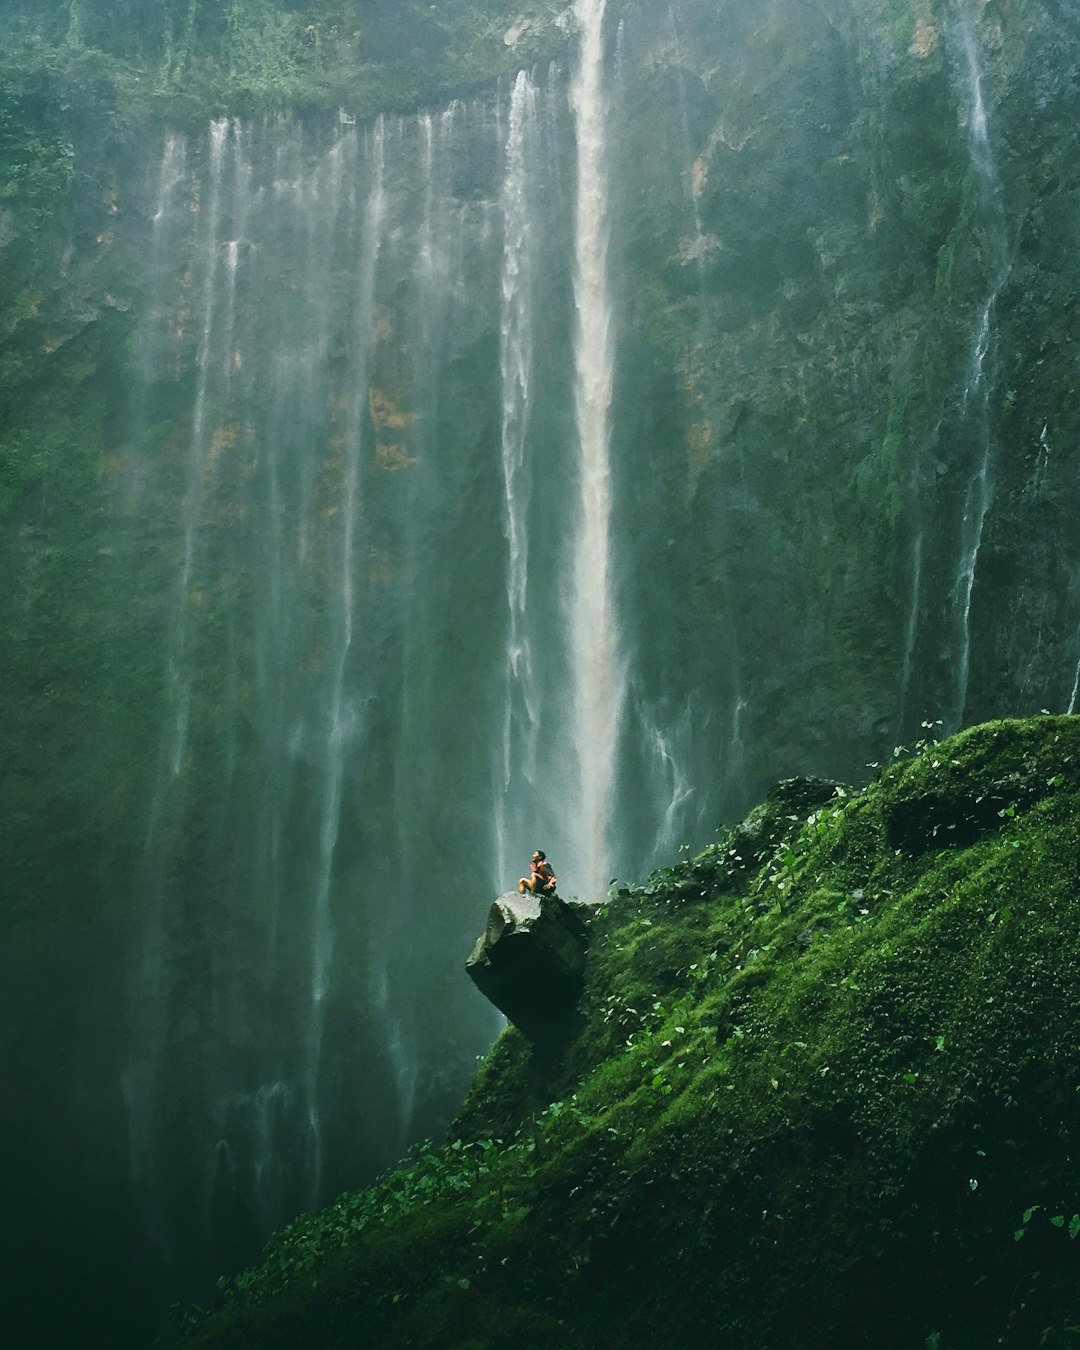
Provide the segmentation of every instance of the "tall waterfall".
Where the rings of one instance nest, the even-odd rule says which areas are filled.
[[[604,895],[610,867],[609,842],[620,721],[624,698],[624,673],[620,662],[611,552],[612,496],[609,417],[614,375],[612,317],[606,270],[609,226],[603,28],[605,0],[577,0],[575,11],[580,30],[580,52],[571,95],[577,139],[577,186],[574,291],[577,311],[575,408],[580,461],[580,502],[574,549],[570,626],[575,741],[578,769],[579,854],[585,898],[595,901]]]
[[[510,884],[514,843],[520,854],[525,839],[516,836],[524,827],[522,817],[510,814],[511,785],[520,777],[535,793],[539,736],[539,693],[534,662],[534,638],[527,625],[530,482],[526,457],[533,393],[533,290],[536,283],[536,151],[538,91],[529,73],[521,70],[514,83],[509,111],[502,203],[504,241],[501,277],[500,348],[501,400],[500,436],[507,549],[506,594],[508,619],[505,667],[505,694],[498,774],[495,863],[497,885]]]
[[[180,513],[162,510],[162,598],[172,614],[160,707],[161,734],[128,971],[131,1042],[124,1082],[134,1183],[165,1263],[228,1265],[297,1207],[323,1203],[358,1172],[388,1160],[455,1102],[494,1018],[458,973],[459,955],[493,888],[510,884],[534,846],[548,847],[568,888],[598,899],[607,882],[623,677],[614,607],[609,411],[614,377],[601,4],[580,5],[581,55],[569,94],[561,70],[523,71],[491,100],[319,131],[286,119],[255,126],[219,119],[202,138],[170,133],[153,169],[151,299],[140,325],[130,418],[144,458],[137,512],[179,500]],[[690,728],[650,714],[643,749],[660,782],[662,831],[671,834],[690,785],[671,748]],[[644,784],[638,814],[652,810]]]
[[[950,727],[962,723],[967,700],[971,653],[971,603],[984,527],[993,496],[992,447],[989,413],[989,389],[988,362],[992,355],[996,302],[1010,272],[1001,185],[991,146],[978,47],[969,12],[961,6],[957,27],[968,94],[967,119],[967,141],[979,192],[978,207],[985,236],[987,289],[979,310],[962,397],[962,412],[974,429],[978,444],[963,501],[959,532],[960,553],[953,600],[957,626],[956,685]]]

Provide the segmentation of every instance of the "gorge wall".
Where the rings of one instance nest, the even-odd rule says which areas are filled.
[[[82,1270],[78,1299],[157,1305],[243,1263],[275,1224],[367,1177],[449,1116],[496,1024],[459,971],[478,917],[540,844],[553,858],[563,893],[600,900],[614,871],[627,878],[706,840],[779,777],[805,771],[856,780],[933,721],[949,730],[992,715],[1075,711],[1080,683],[1077,357],[1080,17],[1059,0],[768,0],[578,3],[561,54],[423,111],[132,122],[86,83],[73,114],[48,84],[22,92],[16,111],[40,142],[63,141],[52,175],[4,197],[0,234],[6,273],[0,354],[5,663],[4,876],[13,919],[3,1021],[28,1263]]]

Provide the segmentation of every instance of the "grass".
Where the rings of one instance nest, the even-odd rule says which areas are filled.
[[[295,1223],[269,1245],[262,1264],[228,1283],[224,1308],[193,1330],[192,1345],[706,1346],[907,1346],[1066,1345],[1076,1316],[1075,1249],[1067,1220],[1080,1206],[1073,1152],[1078,1138],[1075,1009],[1080,988],[1080,918],[1075,869],[1080,818],[1080,721],[1048,717],[978,726],[893,766],[860,794],[826,783],[780,785],[753,815],[696,858],[622,891],[595,913],[580,1029],[561,1053],[541,1059],[513,1027],[498,1039],[444,1145],[426,1145],[376,1186]]]

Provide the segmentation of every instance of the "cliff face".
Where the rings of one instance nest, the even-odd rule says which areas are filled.
[[[580,1028],[558,1055],[542,1054],[510,1027],[485,1061],[445,1146],[416,1153],[374,1187],[289,1227],[268,1248],[261,1265],[231,1282],[226,1307],[191,1333],[192,1346],[485,1345],[828,1347],[1051,1345],[1075,1319],[1077,1060],[1072,1029],[1078,930],[1073,876],[1080,791],[1080,733],[1074,719],[1048,718],[979,726],[894,766],[861,794],[818,782],[781,783],[745,821],[696,858],[662,870],[595,912]]]
[[[1005,708],[1070,707],[1076,677],[1074,546],[1054,523],[1076,446],[1074,324],[1060,312],[1077,207],[1070,105],[1076,77],[1076,20],[1044,6],[725,6],[725,23],[711,26],[689,6],[650,29],[651,55],[636,72],[625,169],[647,163],[649,188],[626,206],[631,243],[620,263],[640,271],[630,303],[627,376],[620,432],[671,449],[652,458],[634,528],[648,541],[643,561],[682,550],[680,596],[695,620],[684,627],[728,655],[707,672],[710,708],[746,705],[734,742],[755,744],[777,774],[786,771],[764,746],[797,747],[795,763],[844,773],[929,717],[952,727]],[[649,620],[658,664],[674,639],[659,602]],[[680,132],[691,151],[682,162],[658,147],[679,144]],[[673,543],[664,521],[689,518]],[[1055,96],[1049,70],[1063,73]]]
[[[472,897],[503,890],[538,842],[577,891],[580,753],[570,729],[575,655],[567,614],[581,475],[574,418],[575,118],[567,96],[577,59],[573,23],[540,5],[520,46],[503,41],[517,14],[473,5],[446,68],[423,66],[433,20],[417,24],[415,52],[368,70],[344,29],[308,69],[293,19],[258,29],[241,61],[192,46],[186,76],[78,45],[3,75],[0,224],[0,622],[5,650],[4,884],[14,930],[4,1023],[16,1136],[38,1138],[19,1186],[42,1252],[88,1270],[86,1298],[149,1259],[164,1291],[241,1264],[270,1228],[380,1167],[448,1117],[494,1027],[457,974],[459,939],[477,926]],[[705,839],[779,777],[800,771],[856,780],[931,723],[1072,708],[1077,700],[1076,333],[1080,32],[1072,8],[1049,0],[628,3],[609,10],[604,63],[608,326],[613,341],[611,591],[620,642],[607,673],[620,691],[607,852],[632,876]],[[115,1232],[97,1232],[99,1192],[121,1198]],[[427,934],[417,960],[396,955],[416,931]],[[266,114],[288,97],[304,117]]]

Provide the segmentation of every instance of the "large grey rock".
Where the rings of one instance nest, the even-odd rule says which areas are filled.
[[[538,897],[510,892],[501,896],[491,907],[485,929],[466,962],[466,970],[482,993],[516,1026],[534,1042],[546,1039],[562,1030],[573,1011],[582,990],[588,942],[588,928],[578,908],[555,896]]]

